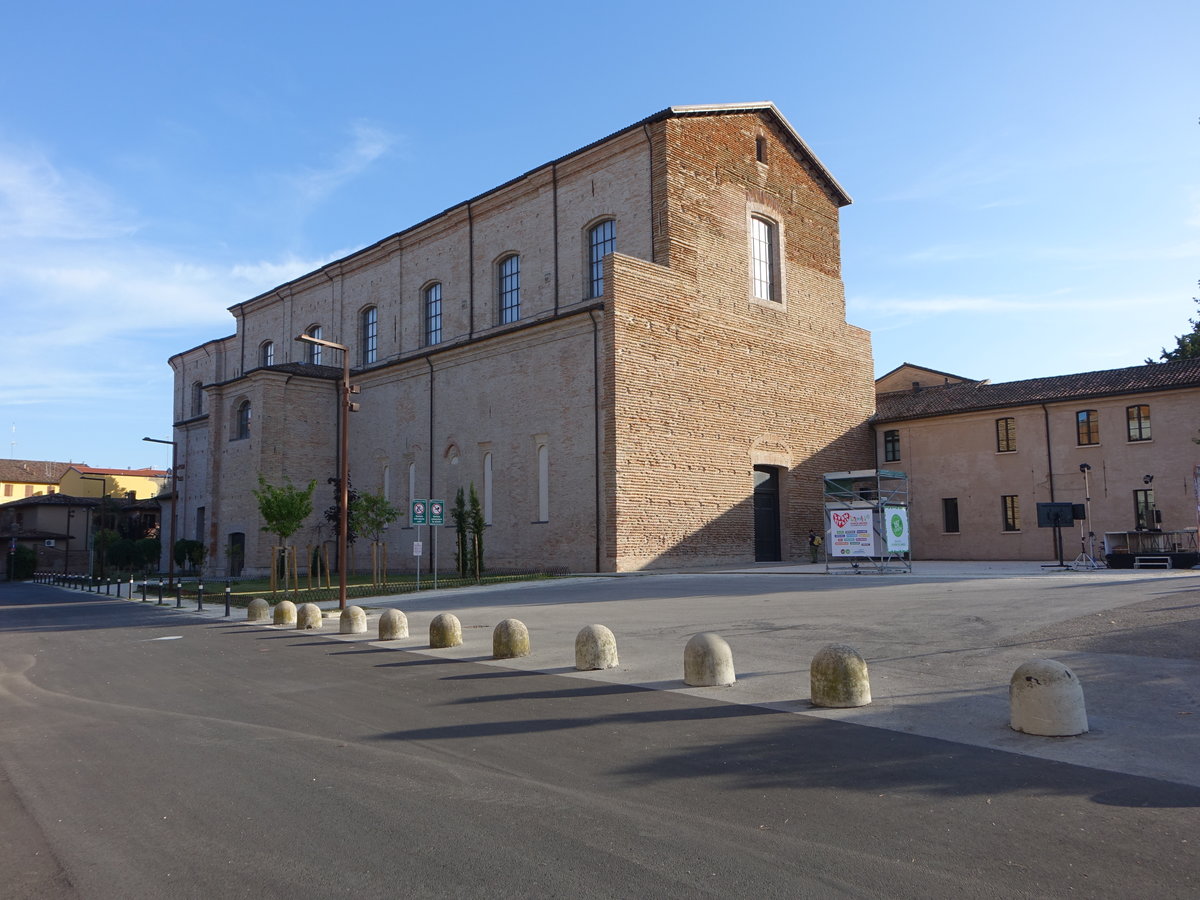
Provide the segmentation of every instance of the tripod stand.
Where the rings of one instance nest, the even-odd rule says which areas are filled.
[[[1079,468],[1084,480],[1085,506],[1086,519],[1080,521],[1080,531],[1081,551],[1070,566],[1076,569],[1097,569],[1106,567],[1095,559],[1095,534],[1090,529],[1090,494],[1089,473],[1091,466],[1086,463],[1081,463]]]

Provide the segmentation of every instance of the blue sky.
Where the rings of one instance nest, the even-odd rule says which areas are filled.
[[[1189,328],[1200,274],[1200,5],[1192,2],[826,3],[493,3],[121,2],[93,4],[46,1],[5,11],[6,52],[0,56],[0,299],[6,355],[0,455],[118,467],[168,464],[168,450],[140,439],[170,436],[170,354],[235,330],[226,307],[366,245],[670,105],[760,100],[775,102],[856,202],[842,212],[843,259],[849,320],[872,331],[877,375],[907,361],[971,377],[1002,381],[1139,364]]]

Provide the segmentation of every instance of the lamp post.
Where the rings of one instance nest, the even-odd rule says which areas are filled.
[[[349,346],[315,337],[308,334],[300,334],[294,339],[299,342],[317,345],[341,351],[343,366],[339,403],[340,461],[338,506],[339,514],[338,544],[339,592],[339,609],[345,610],[347,597],[349,474],[348,452],[349,446],[349,413],[358,410],[358,404],[351,401],[351,395],[357,392],[350,382]]]
[[[107,478],[103,476],[89,476],[80,474],[80,480],[94,480],[102,482],[102,494],[100,510],[100,528],[104,528],[104,521],[106,514],[107,486]],[[88,565],[88,576],[92,576],[94,572],[95,541],[92,532],[93,524],[90,507],[89,509],[89,520],[86,538],[89,552]],[[103,569],[103,558],[100,565]]]
[[[142,441],[171,445],[171,479],[170,488],[172,509],[169,532],[168,561],[168,589],[174,582],[175,565],[174,554],[174,546],[176,541],[177,493],[177,442],[172,440],[158,439],[150,437],[144,437]]]

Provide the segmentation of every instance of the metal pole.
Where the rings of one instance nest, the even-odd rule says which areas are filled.
[[[161,577],[157,580],[158,596],[157,605],[163,605],[163,583]]]
[[[342,399],[341,408],[340,481],[339,504],[340,511],[339,524],[339,609],[346,609],[347,592],[348,544],[349,490],[349,463],[348,459],[349,441],[349,415],[351,408],[351,397],[349,347],[342,350],[343,364],[343,376],[341,388]]]
[[[182,581],[176,583],[175,587],[176,593],[176,608],[182,608]]]
[[[204,586],[202,581],[198,582],[197,603],[197,612],[203,611]]]
[[[230,617],[231,613],[230,605],[231,597],[231,583],[227,579],[224,592],[225,606],[224,617]]]

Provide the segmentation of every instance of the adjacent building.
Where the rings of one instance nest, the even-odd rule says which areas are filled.
[[[264,570],[271,555],[252,492],[259,474],[273,484],[318,482],[317,510],[296,544],[333,540],[318,510],[333,504],[338,458],[340,351],[295,341],[301,333],[347,346],[360,410],[349,417],[352,487],[382,494],[406,511],[413,498],[452,500],[457,489],[476,486],[487,523],[487,564],[496,569],[559,567],[579,571],[616,571],[658,566],[805,558],[807,531],[821,526],[821,473],[862,467],[871,460],[872,365],[868,332],[846,323],[840,265],[839,212],[851,199],[772,103],[671,107],[320,269],[231,307],[235,331],[175,355],[174,437],[178,456],[178,536],[203,540],[216,571]],[[390,530],[391,559],[408,563],[415,533],[404,520]],[[453,558],[451,531],[442,536],[441,567]]]
[[[0,459],[0,503],[8,502],[12,500],[57,492],[62,478],[73,464],[69,463],[37,460],[11,459]]]
[[[1082,506],[1087,517],[1064,528],[1065,554],[1072,559],[1091,547],[1087,533],[1095,533],[1095,558],[1111,552],[1196,550],[1197,488],[1200,466],[1200,359],[992,384],[905,363],[877,380],[877,409],[873,422],[878,467],[907,472],[910,488],[910,520],[916,559],[1055,559],[1054,529],[1037,527],[1037,503],[1058,502]]]

